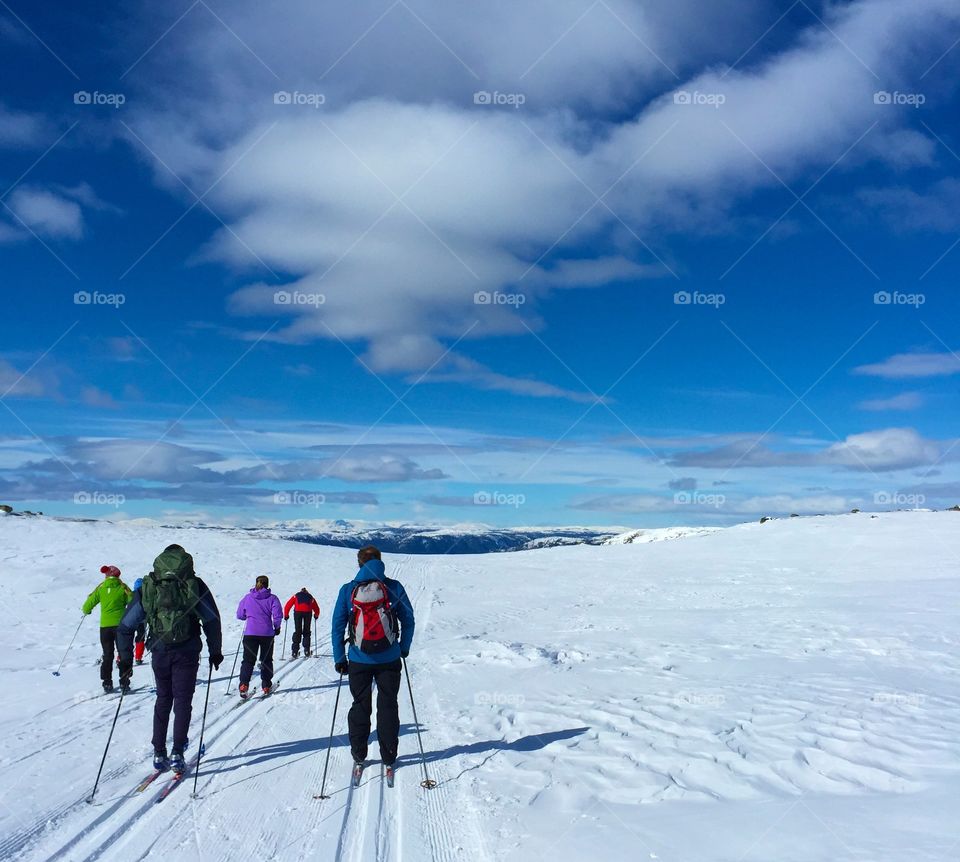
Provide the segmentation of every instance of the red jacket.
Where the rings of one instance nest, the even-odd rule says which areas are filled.
[[[288,617],[292,607],[296,612],[303,613],[312,612],[316,620],[320,614],[320,608],[318,604],[311,594],[305,590],[297,593],[290,598],[284,607],[284,618]]]

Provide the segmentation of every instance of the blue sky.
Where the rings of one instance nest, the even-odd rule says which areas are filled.
[[[960,11],[948,0],[771,3],[659,4],[612,0],[468,6],[409,0],[350,5],[287,3],[282,17],[254,2],[101,5],[96,17],[71,5],[1,4],[0,232],[5,308],[0,360],[0,499],[18,507],[65,515],[254,521],[337,518],[437,523],[659,525],[738,522],[765,515],[960,503],[958,430],[960,222]]]

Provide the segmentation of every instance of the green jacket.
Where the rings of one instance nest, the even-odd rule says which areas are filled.
[[[83,613],[89,615],[97,604],[101,606],[100,619],[100,628],[118,626],[126,608],[133,596],[131,589],[117,577],[107,577],[88,597],[82,607]]]

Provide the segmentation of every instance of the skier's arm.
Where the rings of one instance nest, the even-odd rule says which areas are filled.
[[[397,583],[397,600],[395,608],[397,616],[401,629],[400,648],[403,655],[407,654],[411,648],[415,627],[414,611],[403,586]]]
[[[283,614],[284,618],[288,617],[290,611],[296,602],[296,595],[293,595],[287,602],[283,608]]]
[[[331,642],[335,664],[344,661],[346,657],[344,642],[344,634],[349,618],[349,603],[350,585],[346,584],[341,588],[333,610],[331,632]]]
[[[222,630],[220,614],[212,594],[207,586],[201,579],[197,578],[200,586],[200,598],[196,611],[202,625],[207,644],[209,655],[214,656],[222,654]]]
[[[89,615],[100,600],[100,590],[101,584],[96,587],[87,598],[82,607],[82,610],[85,615]]]
[[[239,604],[237,609],[236,616],[238,620],[245,621],[247,617],[245,606],[246,596]]]
[[[135,631],[146,623],[146,615],[141,600],[138,596],[127,608],[118,626],[117,635],[118,654],[122,665],[132,666],[133,656],[133,644]]]
[[[284,616],[280,602],[278,598],[273,596],[272,612],[274,628],[279,628],[283,621]]]
[[[315,619],[318,619],[320,614],[320,607],[315,598],[312,598],[312,609]]]

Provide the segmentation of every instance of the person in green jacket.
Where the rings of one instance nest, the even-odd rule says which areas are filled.
[[[100,674],[104,692],[109,693],[113,691],[112,674],[115,647],[117,647],[117,630],[126,608],[131,601],[133,594],[131,590],[121,579],[121,572],[116,566],[104,565],[100,570],[106,577],[87,598],[82,607],[83,613],[88,616],[99,603],[100,607],[100,639],[103,655],[100,670]],[[121,672],[119,680],[122,692],[128,692],[130,685],[130,672]]]

